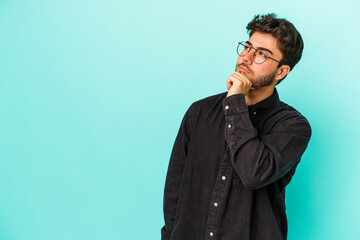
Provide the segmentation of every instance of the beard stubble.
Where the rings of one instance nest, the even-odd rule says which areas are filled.
[[[276,71],[275,71],[272,73],[267,75],[261,76],[258,77],[254,79],[255,78],[249,78],[249,79],[252,83],[252,87],[257,88],[265,87],[270,85],[275,81]],[[243,63],[236,65],[236,70],[235,70],[236,72],[238,68],[242,66],[242,67],[246,68],[249,73],[253,74],[253,73],[248,67],[248,66]]]

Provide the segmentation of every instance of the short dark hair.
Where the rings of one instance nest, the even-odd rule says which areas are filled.
[[[300,34],[297,30],[292,23],[285,19],[277,18],[277,15],[273,13],[265,15],[255,15],[252,21],[248,24],[246,28],[250,36],[251,37],[254,32],[258,32],[270,34],[277,39],[279,49],[283,56],[278,66],[284,65],[288,65],[291,71],[301,58],[304,45],[303,40]]]

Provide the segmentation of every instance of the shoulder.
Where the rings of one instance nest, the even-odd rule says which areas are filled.
[[[223,92],[218,94],[209,96],[205,98],[195,101],[191,106],[192,108],[200,110],[205,108],[220,106],[220,108],[223,101],[226,97],[227,92]]]
[[[288,128],[301,129],[309,135],[311,135],[311,127],[309,122],[305,116],[296,109],[293,107],[281,101],[279,101],[273,113],[273,118],[275,118],[277,123],[273,129],[272,128],[272,132],[282,131],[280,130],[284,128],[290,129]]]
[[[226,97],[227,92],[223,92],[218,94],[209,96],[196,101],[192,103],[190,107],[188,109],[186,114],[192,123],[193,123],[201,116],[205,117],[210,115],[217,114],[221,111],[222,111],[222,103]]]

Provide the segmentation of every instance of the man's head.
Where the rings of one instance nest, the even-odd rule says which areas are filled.
[[[255,49],[243,56],[239,56],[237,64],[237,71],[239,71],[239,67],[243,66],[248,72],[249,77],[254,79],[253,83],[254,87],[258,87],[270,85],[273,83],[272,79],[276,80],[276,83],[281,82],[294,67],[301,58],[303,49],[303,41],[300,34],[293,25],[293,24],[286,20],[277,18],[275,14],[269,14],[267,15],[258,15],[246,26],[250,36],[248,43]],[[271,59],[268,58],[264,63],[260,64],[253,63],[253,56],[257,48],[265,48],[271,51],[266,51]]]

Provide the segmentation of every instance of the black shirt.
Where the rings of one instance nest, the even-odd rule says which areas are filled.
[[[276,89],[272,95],[259,103],[246,107],[244,94],[237,94],[226,98],[226,92],[193,103],[186,113],[184,117],[172,151],[165,185],[164,202],[164,210],[165,226],[161,229],[162,240],[197,240],[206,239],[229,240],[283,240],[287,238],[287,220],[285,210],[285,187],[290,181],[310,139],[311,129],[307,120],[295,109],[280,101]]]

